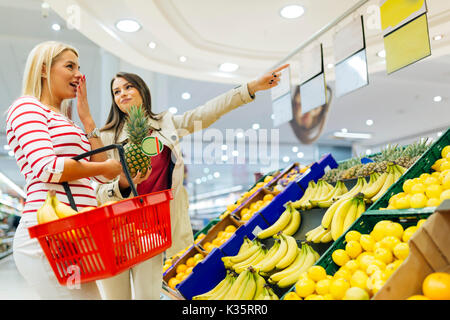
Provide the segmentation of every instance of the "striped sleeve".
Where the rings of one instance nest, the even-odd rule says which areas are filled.
[[[32,171],[34,177],[43,182],[58,182],[62,174],[64,167],[64,158],[56,156],[52,143],[47,122],[48,116],[48,112],[37,103],[30,101],[18,100],[20,101],[17,105],[13,105],[8,115],[7,124],[12,131],[17,140],[18,144],[17,148],[20,147]]]

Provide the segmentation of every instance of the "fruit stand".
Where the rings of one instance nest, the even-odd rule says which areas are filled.
[[[362,164],[361,157],[337,163],[330,153],[312,164],[302,173],[296,172],[297,163],[281,171],[276,176],[264,176],[246,193],[244,199],[232,205],[217,219],[211,221],[205,229],[197,233],[194,245],[175,259],[166,259],[164,279],[170,292],[183,299],[269,299],[273,300],[376,299],[383,291],[386,282],[392,291],[390,280],[399,268],[406,265],[410,256],[409,240],[420,235],[427,225],[429,216],[435,217],[436,207],[448,205],[450,192],[450,129],[431,145],[423,140],[405,147],[389,146],[377,154],[368,156],[373,162]],[[193,268],[179,277],[179,281],[172,280],[176,269],[183,270],[183,265],[197,250],[204,255],[203,259],[194,263]],[[439,274],[440,268],[437,275],[429,275],[440,284],[448,285],[447,273]],[[300,216],[300,222],[295,231],[288,231],[296,216]],[[293,177],[288,183],[276,190],[286,176]],[[277,255],[281,256],[280,250],[284,252],[285,259],[276,260]],[[414,296],[425,297],[417,291]],[[425,283],[425,274],[420,281]],[[226,231],[227,226],[235,227]]]

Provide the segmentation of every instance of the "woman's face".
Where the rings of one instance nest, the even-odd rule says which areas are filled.
[[[74,52],[70,50],[66,50],[61,53],[53,62],[50,72],[51,92],[53,96],[58,98],[62,100],[65,99],[72,99],[76,97],[77,91],[77,87],[79,84],[82,75],[79,70],[78,56]]]
[[[132,105],[140,106],[143,102],[141,94],[133,84],[124,78],[118,76],[113,82],[112,86],[112,90],[115,102],[121,111],[127,114]]]

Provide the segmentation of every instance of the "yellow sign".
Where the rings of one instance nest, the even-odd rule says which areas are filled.
[[[384,36],[402,26],[421,15],[427,12],[426,4],[425,0],[385,0],[380,7],[381,21]]]
[[[426,14],[423,15],[399,29],[384,37],[384,44],[386,52],[386,61],[387,73],[389,74],[430,55],[431,51],[427,18]]]

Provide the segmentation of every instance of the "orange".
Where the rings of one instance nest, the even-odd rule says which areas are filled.
[[[227,232],[234,232],[236,231],[236,227],[233,225],[228,225],[225,229],[224,231]]]
[[[184,272],[179,272],[181,273],[177,273],[175,277],[177,280],[182,281],[185,274]]]
[[[175,290],[175,286],[179,283],[182,282],[174,277],[173,277],[168,281],[168,285],[171,289]]]
[[[193,256],[195,257],[193,257],[195,261],[200,261],[205,257],[200,253],[198,253]]]
[[[186,264],[187,267],[193,267],[195,264],[195,259],[192,257],[191,257],[187,259]]]
[[[422,286],[423,294],[427,297],[434,300],[450,300],[450,274],[442,272],[436,272],[428,275],[425,279]]]
[[[184,273],[186,274],[186,275],[191,273],[193,269],[194,266],[190,266],[192,267],[188,267]]]
[[[427,296],[419,295],[414,295],[406,299],[409,300],[432,300],[426,297]]]
[[[266,194],[263,198],[264,203],[266,201],[270,201],[275,197],[271,194]]]
[[[177,275],[179,273],[184,273],[188,267],[186,264],[181,264],[177,266],[176,271]]]

